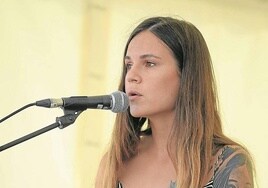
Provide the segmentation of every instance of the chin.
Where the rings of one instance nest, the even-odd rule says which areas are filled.
[[[131,110],[130,108],[130,113],[133,117],[138,118],[140,117],[144,117],[144,113],[139,112],[141,111]]]
[[[132,116],[136,118],[143,117],[142,115],[135,113],[130,113],[131,115]]]

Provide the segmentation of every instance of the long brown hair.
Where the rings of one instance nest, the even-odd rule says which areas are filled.
[[[141,32],[146,30],[151,32],[166,44],[171,50],[178,63],[178,70],[180,73],[179,93],[176,108],[176,120],[169,141],[170,145],[175,143],[175,147],[176,151],[171,151],[171,147],[167,147],[176,170],[177,176],[177,187],[182,188],[194,188],[203,186],[205,175],[207,174],[212,156],[223,146],[237,144],[223,134],[221,122],[218,110],[218,106],[215,82],[211,60],[208,48],[202,35],[198,29],[190,23],[185,21],[169,17],[153,17],[145,20],[137,26],[131,34],[126,44],[124,55],[125,57],[130,41]],[[118,180],[118,171],[123,162],[131,158],[136,153],[136,149],[139,142],[141,133],[145,133],[150,134],[150,129],[142,132],[142,127],[146,119],[142,118],[134,118],[129,111],[117,115],[113,132],[111,144],[106,156],[106,170],[103,177],[103,188],[115,188]],[[119,90],[125,91],[125,84],[126,68],[124,67],[121,78]]]

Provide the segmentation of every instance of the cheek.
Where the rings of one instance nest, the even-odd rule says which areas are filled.
[[[165,79],[155,79],[155,81],[151,84],[150,89],[152,91],[153,91],[152,95],[155,96],[153,100],[159,100],[160,103],[160,100],[162,105],[175,106],[176,101],[177,101],[179,90],[179,77],[176,73],[175,75],[169,74],[170,75],[166,75],[163,77],[161,77]]]
[[[158,90],[162,91],[163,94],[167,96],[174,96],[172,97],[178,96],[179,86],[179,76],[175,73],[171,73],[173,74],[167,74],[163,76],[162,75],[162,79],[158,79],[154,84],[156,91]],[[160,75],[159,77],[161,77]]]
[[[179,79],[177,75],[172,75],[174,76],[169,76],[167,80],[166,81],[164,88],[164,93],[166,97],[169,97],[169,101],[173,104],[175,105],[176,102],[178,97],[179,91]]]

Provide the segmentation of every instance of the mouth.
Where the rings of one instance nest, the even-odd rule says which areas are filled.
[[[128,92],[128,96],[131,100],[132,99],[142,96],[141,94],[135,91],[132,91]]]

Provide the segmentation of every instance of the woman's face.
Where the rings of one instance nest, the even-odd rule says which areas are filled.
[[[179,72],[177,67],[177,63],[171,51],[162,41],[149,31],[143,31],[133,38],[128,47],[125,59],[125,65],[127,69],[127,73],[125,79],[125,89],[130,101],[130,112],[133,117],[142,117],[151,118],[157,115],[167,115],[174,112],[179,89]]]

